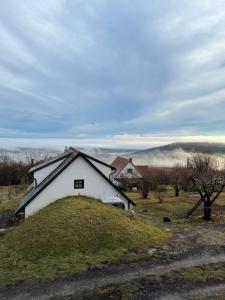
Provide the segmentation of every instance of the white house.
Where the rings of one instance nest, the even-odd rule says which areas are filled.
[[[121,204],[123,205],[125,209],[129,209],[131,204],[135,205],[118,187],[114,185],[111,179],[112,174],[116,172],[115,168],[97,159],[70,147],[69,149],[62,154],[48,161],[38,165],[32,168],[28,173],[33,175],[34,180],[32,189],[21,202],[15,213],[18,217],[19,214],[24,214],[26,218],[34,214],[41,209],[61,198],[68,196],[84,195],[99,199],[104,203]]]
[[[113,162],[112,161],[111,166],[115,168],[116,170],[113,175],[114,178],[117,179],[125,178],[130,179],[142,179],[143,177],[141,173],[140,173],[138,169],[134,164],[131,158],[129,159],[123,157],[117,156]]]

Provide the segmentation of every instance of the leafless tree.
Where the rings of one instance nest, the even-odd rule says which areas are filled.
[[[26,159],[27,164],[31,167],[38,164],[51,158],[48,154],[42,153],[39,151],[37,150],[36,152],[33,148],[31,151],[28,150],[24,152]]]
[[[175,165],[169,173],[169,175],[170,183],[173,188],[175,192],[175,196],[178,197],[180,192],[182,189],[185,190],[188,188],[186,187],[188,183],[187,180],[188,180],[187,173],[187,168],[184,167],[180,165]]]
[[[16,161],[9,157],[9,156],[2,154],[0,154],[0,185],[16,185],[21,183],[21,179],[25,177],[29,167],[26,163],[20,161]]]
[[[225,171],[218,168],[218,162],[210,156],[205,154],[199,154],[195,155],[189,159],[189,163],[188,170],[193,184],[196,190],[199,194],[204,205],[204,219],[208,221],[211,220],[211,208],[213,203],[217,199],[224,189],[225,185]]]
[[[154,167],[150,167],[149,169],[149,173],[147,177],[145,179],[148,185],[148,191],[153,191],[161,204],[163,202],[162,193],[166,189],[163,187],[169,183],[169,179],[167,171],[163,169]]]

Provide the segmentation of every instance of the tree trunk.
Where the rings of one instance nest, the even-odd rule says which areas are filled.
[[[210,221],[211,219],[211,206],[209,204],[205,204],[204,207],[204,218],[206,221]]]
[[[179,188],[175,188],[175,196],[178,197],[179,195]]]

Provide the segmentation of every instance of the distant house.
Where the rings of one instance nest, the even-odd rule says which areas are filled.
[[[115,160],[111,163],[111,166],[115,168],[116,170],[113,174],[113,178],[120,182],[124,187],[127,190],[138,190],[142,189],[143,183],[146,177],[149,172],[149,167],[144,165],[140,166],[136,166],[133,162],[131,158],[129,159],[123,157],[117,156]]]
[[[33,183],[32,188],[19,205],[15,213],[16,215],[23,214],[26,218],[32,215],[49,204],[54,202],[58,199],[68,196],[83,195],[99,199],[104,203],[109,203],[121,205],[126,209],[129,209],[130,205],[136,205],[116,186],[115,186],[111,180],[112,173],[116,172],[116,169],[112,166],[70,147],[70,148],[60,155],[52,159],[34,167],[29,171],[29,175],[33,177]]]

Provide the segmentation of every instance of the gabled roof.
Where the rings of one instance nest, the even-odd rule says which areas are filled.
[[[89,159],[91,159],[100,163],[102,163],[101,161],[97,160],[92,157],[81,152],[75,151],[71,151],[70,149],[70,152],[67,158],[47,176],[38,186],[30,191],[21,202],[15,212],[16,215],[26,207],[39,193],[43,190],[61,173],[78,157],[80,156],[84,158],[88,163],[90,165],[108,182],[123,196],[127,199],[130,204],[137,205],[131,200],[117,187],[97,168],[96,167]],[[103,164],[111,168],[111,166],[104,163]]]
[[[72,153],[81,153],[80,151],[75,148],[70,146],[65,152],[55,157],[44,162],[33,167],[29,170],[29,174],[31,174],[54,163],[66,158]],[[103,165],[112,169],[115,169],[110,165],[105,163],[95,158],[83,153],[85,155],[90,159],[91,159]]]
[[[42,163],[35,166],[30,169],[29,172],[31,174],[37,171],[54,163],[63,159],[67,158],[71,153],[71,151],[68,151],[68,150],[63,153],[51,159],[47,160]]]
[[[111,164],[111,166],[113,166],[116,170],[115,174],[114,172],[114,177],[117,177],[120,173],[127,165],[130,161],[130,160],[123,157],[117,156]]]
[[[106,163],[97,159],[96,158],[89,155],[78,150],[73,147],[69,147],[69,150],[72,151],[78,152],[81,153],[86,157],[105,166],[111,169],[111,170],[115,170],[115,168],[113,166]]]

